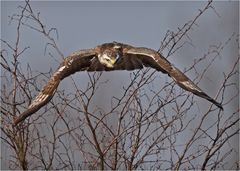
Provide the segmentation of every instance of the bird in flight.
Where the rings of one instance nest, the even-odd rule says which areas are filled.
[[[170,63],[166,58],[156,51],[148,48],[142,47],[134,47],[130,45],[125,44],[116,42],[106,43],[102,44],[90,49],[80,50],[71,54],[70,56],[66,57],[57,70],[51,77],[43,88],[31,103],[27,109],[15,119],[13,124],[16,125],[24,120],[31,115],[36,112],[42,107],[48,103],[52,98],[61,80],[76,72],[81,71],[102,71],[125,70],[130,70],[141,69],[144,67],[150,67],[169,75],[180,87],[198,96],[206,99],[214,104],[222,110],[223,110],[222,105],[209,96],[204,92],[193,82],[183,73],[177,68]]]

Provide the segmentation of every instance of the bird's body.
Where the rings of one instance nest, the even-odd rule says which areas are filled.
[[[159,53],[154,50],[148,48],[142,47],[135,47],[125,44],[115,42],[103,44],[91,49],[82,50],[75,52],[66,58],[62,63],[58,69],[52,76],[47,83],[32,102],[26,111],[21,114],[14,122],[14,125],[16,125],[37,111],[43,106],[49,102],[53,96],[61,80],[76,72],[81,71],[101,71],[124,70],[130,70],[141,69],[144,67],[150,67],[169,75],[180,87],[186,90],[191,92],[196,95],[206,99],[214,104],[223,110],[221,104],[217,102],[205,93],[196,85],[184,74]]]

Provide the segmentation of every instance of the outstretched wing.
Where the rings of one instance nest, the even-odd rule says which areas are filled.
[[[88,70],[92,65],[91,64],[95,62],[94,66],[96,66],[96,55],[95,49],[87,49],[85,50],[81,50],[76,52],[72,54],[66,58],[65,59],[59,67],[57,71],[53,74],[47,83],[31,103],[26,111],[25,111],[16,118],[14,122],[14,125],[16,125],[24,120],[31,115],[37,111],[43,106],[49,102],[52,98],[61,80],[70,75],[73,74],[78,71]]]
[[[180,70],[174,66],[165,58],[162,55],[151,49],[145,48],[132,48],[123,51],[125,60],[129,58],[134,61],[141,60],[143,65],[147,67],[151,67],[156,69],[156,70],[164,72],[162,73],[166,73],[171,77],[172,77],[175,82],[182,88],[193,93],[194,94],[198,96],[206,99],[214,104],[222,110],[223,110],[223,108],[221,104],[217,102],[205,93],[196,85],[183,73]],[[132,62],[133,65],[136,62]]]

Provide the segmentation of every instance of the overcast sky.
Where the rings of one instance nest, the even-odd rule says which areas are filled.
[[[79,49],[92,48],[101,43],[116,41],[133,45],[134,46],[145,46],[157,50],[168,29],[169,30],[176,31],[178,27],[181,27],[199,13],[198,9],[202,9],[206,4],[206,2],[192,2],[184,1],[178,2],[172,1],[166,2],[162,1],[158,2],[85,2],[73,1],[43,2],[32,2],[32,9],[40,12],[40,17],[49,29],[51,27],[57,28],[59,34],[58,45],[65,56]],[[203,56],[207,51],[211,45],[218,45],[227,41],[233,33],[238,33],[238,20],[239,2],[235,1],[228,1],[224,2],[213,2],[217,14],[212,10],[208,10],[197,22],[197,26],[189,33],[193,46],[187,44],[172,56],[168,59],[177,67],[182,70],[192,64],[194,60]],[[47,41],[40,34],[27,28],[22,30],[23,33],[21,47],[30,46],[30,50],[21,59],[23,69],[28,62],[34,71],[44,72],[49,71],[51,67],[54,71],[58,66],[58,63],[43,52]],[[230,68],[236,59],[238,52],[237,48],[234,43],[230,43],[226,47],[216,62],[211,67],[207,73],[208,77],[202,80],[199,85],[204,90],[211,96],[215,96],[223,78],[223,72],[228,73]],[[24,2],[1,2],[1,38],[13,43],[16,37],[16,25],[13,24],[9,25],[9,16],[17,12],[17,6]],[[106,93],[114,93],[119,90],[119,85],[123,86],[126,81],[128,73],[124,72],[104,73],[103,79],[111,79],[110,88],[104,89],[99,95],[99,99],[96,99],[96,103],[101,106],[102,101]],[[74,78],[81,80],[80,84],[88,79],[83,74],[74,74]],[[72,82],[63,81],[59,88],[65,88]],[[188,73],[189,78],[194,78],[194,73]],[[165,81],[168,77],[162,74],[161,77]],[[56,55],[55,57],[60,63],[61,57]],[[202,99],[198,98],[199,102]],[[234,106],[228,106],[229,108]]]

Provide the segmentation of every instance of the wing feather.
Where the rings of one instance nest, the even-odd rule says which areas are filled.
[[[57,70],[51,77],[47,83],[31,103],[26,111],[25,111],[17,117],[14,121],[14,125],[16,125],[24,120],[31,115],[36,112],[43,106],[47,104],[52,98],[61,80],[72,74],[73,74],[78,71],[86,70],[91,66],[93,58],[97,55],[96,54],[95,49],[88,49],[84,50],[81,50],[76,52],[72,54],[66,58],[64,60]]]
[[[133,47],[126,50],[125,50],[124,54],[126,58],[131,56],[136,55],[136,58],[141,59],[142,62],[144,66],[155,68],[156,70],[161,71],[168,74],[180,87],[188,91],[189,91],[198,96],[206,99],[214,104],[222,110],[224,110],[223,109],[222,105],[213,99],[204,92],[193,82],[183,73],[177,68],[170,63],[167,59],[157,52],[151,49],[145,48],[144,47],[136,48]]]
[[[143,66],[155,68],[155,69],[171,76],[176,83],[182,88],[193,93],[198,96],[206,99],[214,104],[223,110],[222,105],[210,97],[205,93],[196,85],[183,73],[178,69],[171,64],[167,59],[157,52],[151,49],[142,47],[137,48],[129,45],[123,44],[119,44],[122,49],[122,56],[121,61],[117,63],[114,68],[107,68],[100,63],[97,58],[97,54],[101,51],[101,48],[110,44],[104,44],[97,47],[97,48],[82,50],[76,52],[67,57],[59,67],[57,71],[53,74],[47,83],[32,102],[29,106],[28,109],[18,116],[14,121],[14,125],[16,125],[37,111],[43,106],[49,102],[53,96],[61,80],[72,74],[76,72],[85,70],[90,71],[104,71],[119,70],[128,70],[139,69],[143,68]]]
[[[140,48],[135,48],[133,47],[124,52],[124,56],[127,58],[131,57],[136,59],[136,58],[140,59],[143,65],[147,67],[151,67],[155,69],[164,73],[169,73],[166,71],[169,71],[171,67],[171,63],[165,58],[161,58],[157,52],[151,49],[142,47]]]

